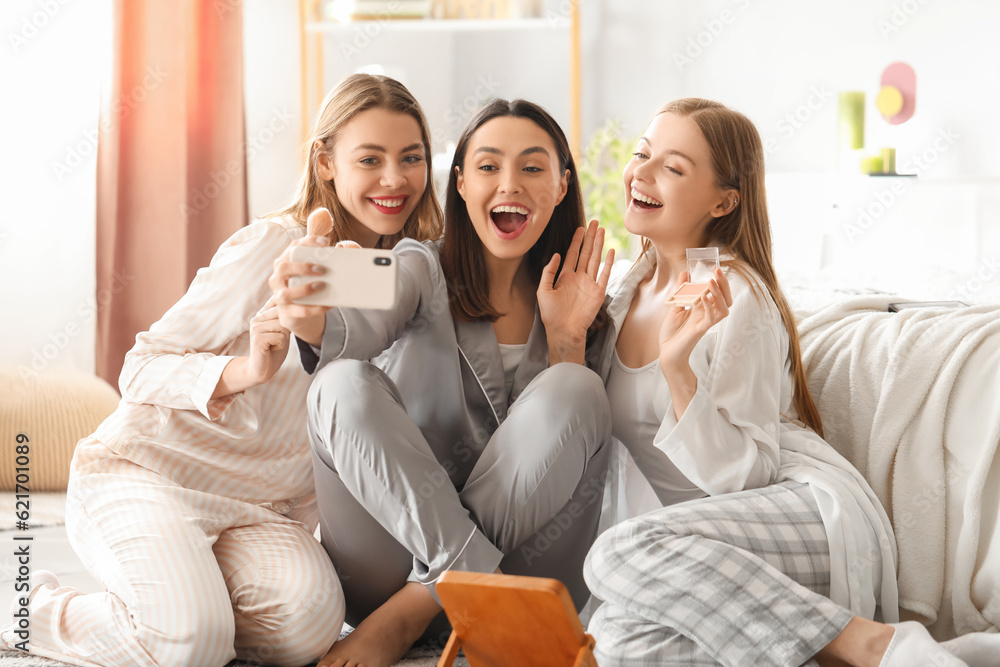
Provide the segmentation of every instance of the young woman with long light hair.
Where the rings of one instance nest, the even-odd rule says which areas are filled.
[[[71,467],[66,520],[69,542],[106,592],[88,594],[60,585],[53,574],[39,571],[31,577],[29,652],[81,665],[136,667],[198,665],[222,667],[233,659],[296,667],[319,659],[339,636],[344,616],[343,594],[337,574],[313,533],[318,519],[304,401],[311,378],[303,372],[296,349],[290,353],[289,330],[281,325],[269,281],[275,262],[306,235],[307,214],[324,206],[322,238],[327,243],[349,237],[369,246],[391,247],[402,235],[429,240],[441,232],[441,215],[431,185],[430,147],[425,119],[416,101],[400,83],[384,77],[357,75],[345,79],[326,99],[315,126],[299,193],[289,208],[240,229],[221,246],[209,266],[199,270],[186,294],[149,331],[141,333],[126,357],[120,381],[122,404],[95,432],[78,444]],[[18,638],[10,629],[2,637],[12,647]]]
[[[862,475],[822,439],[822,422],[807,387],[794,318],[773,269],[764,179],[764,155],[759,134],[749,118],[720,104],[702,99],[682,99],[666,105],[651,121],[622,175],[627,196],[626,229],[644,238],[642,257],[609,291],[612,322],[600,368],[606,379],[615,435],[652,488],[662,508],[630,519],[603,533],[588,556],[585,572],[590,589],[603,601],[591,624],[600,665],[799,665],[813,660],[830,665],[960,665],[951,652],[972,656],[971,641],[938,645],[917,622],[888,625],[898,621],[894,536],[887,515]],[[702,297],[689,308],[664,303],[687,280],[686,248],[717,246],[722,260]]]

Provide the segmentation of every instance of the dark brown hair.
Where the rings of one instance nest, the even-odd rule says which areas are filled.
[[[501,315],[491,303],[489,281],[484,258],[484,249],[471,221],[465,201],[458,193],[457,172],[462,170],[471,138],[479,128],[492,119],[500,117],[525,118],[535,123],[550,136],[556,148],[561,172],[569,171],[567,191],[563,199],[554,209],[546,229],[525,257],[526,267],[534,282],[540,281],[543,268],[556,252],[564,259],[577,228],[584,225],[583,201],[575,164],[565,135],[553,118],[540,106],[521,99],[510,100],[496,99],[489,103],[470,121],[458,141],[450,172],[445,205],[445,229],[441,256],[444,273],[448,286],[452,316],[459,321],[496,321]]]

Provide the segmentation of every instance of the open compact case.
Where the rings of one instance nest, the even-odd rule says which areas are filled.
[[[713,277],[715,269],[720,267],[719,250],[716,246],[705,248],[690,248],[686,249],[687,261],[687,269],[689,280],[679,286],[677,290],[666,300],[666,304],[689,307],[697,303],[702,296],[709,292],[709,282]]]

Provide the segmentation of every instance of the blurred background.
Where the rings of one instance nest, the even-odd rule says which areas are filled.
[[[654,111],[671,99],[693,95],[716,99],[747,114],[756,123],[765,144],[776,263],[784,276],[848,280],[918,298],[994,299],[1000,279],[1000,123],[1000,44],[993,35],[1000,20],[1000,4],[987,0],[844,0],[833,4],[784,0],[469,0],[306,1],[280,0],[6,0],[0,9],[3,142],[0,274],[6,312],[0,323],[0,364],[34,374],[57,368],[96,372],[115,384],[120,358],[135,337],[181,296],[196,271],[235,228],[288,202],[300,173],[304,133],[326,92],[352,71],[380,72],[402,80],[420,101],[431,125],[436,174],[446,175],[450,148],[479,105],[493,97],[524,97],[547,107],[572,137],[590,211],[627,243],[617,227],[625,201],[619,173]],[[879,106],[887,66],[907,64],[915,75],[915,89],[902,85],[913,115],[898,125]],[[861,146],[845,146],[845,132],[856,131],[861,116]],[[840,95],[864,92],[856,108],[845,110]],[[882,148],[894,148],[894,168],[882,161]],[[858,161],[866,158],[878,174],[864,175]]]

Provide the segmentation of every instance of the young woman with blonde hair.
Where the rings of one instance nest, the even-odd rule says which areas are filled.
[[[59,585],[50,572],[33,578],[29,651],[79,665],[135,667],[194,665],[222,667],[235,657],[264,664],[300,666],[320,658],[339,636],[344,615],[343,593],[335,570],[313,533],[318,520],[304,402],[310,381],[279,319],[268,282],[275,262],[307,235],[306,215],[318,207],[326,228],[310,228],[313,244],[351,238],[367,246],[390,247],[404,235],[420,240],[437,238],[442,218],[433,193],[427,125],[418,104],[402,84],[384,77],[357,75],[345,79],[326,99],[312,134],[306,168],[295,202],[280,213],[242,228],[221,246],[209,266],[199,270],[187,293],[138,340],[126,357],[120,383],[123,400],[114,414],[78,445],[72,465],[67,504],[67,529],[71,545],[107,592],[87,594]],[[2,637],[11,646],[15,637],[9,629]]]
[[[894,536],[887,515],[862,475],[822,439],[822,422],[807,388],[794,318],[774,273],[764,183],[764,156],[759,133],[748,118],[717,103],[699,99],[681,99],[665,106],[651,121],[623,175],[627,196],[626,229],[643,237],[643,256],[609,292],[612,326],[600,367],[606,380],[615,434],[653,490],[662,508],[628,520],[601,535],[588,557],[584,574],[591,589],[603,602],[591,623],[601,667],[648,665],[799,665],[813,660],[830,665],[961,665],[948,651],[964,648],[938,644],[915,622],[887,625],[898,620]],[[664,303],[687,279],[685,249],[716,245],[723,260],[705,294],[689,309]]]
[[[574,163],[563,131],[541,107],[522,100],[494,100],[474,117],[458,142],[448,187],[444,242],[424,245],[404,239],[394,250],[399,271],[397,304],[389,311],[334,309],[321,315],[291,304],[306,292],[300,287],[283,288],[296,268],[277,266],[273,280],[284,321],[301,342],[303,363],[316,376],[309,394],[309,416],[323,543],[342,578],[351,633],[318,663],[323,667],[389,667],[423,634],[437,641],[448,624],[431,624],[442,613],[433,586],[447,568],[562,578],[580,607],[590,595],[582,579],[582,562],[597,532],[611,427],[602,379],[586,366],[588,331],[599,325],[612,254],[599,274],[603,234],[593,222],[584,234],[582,198]]]

